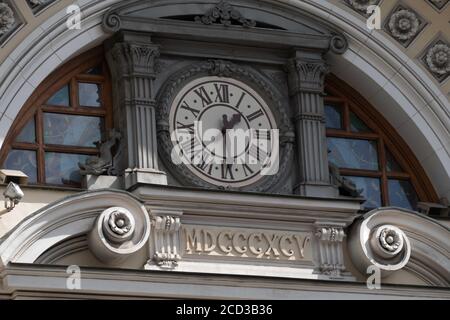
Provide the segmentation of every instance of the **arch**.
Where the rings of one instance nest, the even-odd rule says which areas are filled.
[[[450,103],[431,77],[421,69],[415,61],[411,61],[391,40],[378,31],[371,32],[367,29],[363,20],[356,21],[349,13],[331,2],[307,0],[303,1],[286,0],[280,1],[267,0],[258,2],[262,5],[282,7],[293,12],[301,12],[327,25],[331,25],[347,35],[349,39],[349,50],[342,56],[330,55],[329,59],[335,73],[361,93],[381,112],[411,147],[426,171],[439,195],[450,197],[450,144],[448,140],[450,124]],[[31,34],[10,55],[0,68],[3,76],[0,80],[0,104],[3,108],[0,120],[0,144],[4,144],[4,139],[19,111],[37,86],[54,70],[72,57],[97,45],[109,36],[101,28],[103,13],[113,5],[125,2],[117,0],[95,0],[82,5],[84,16],[82,30],[67,30],[65,23],[66,10],[61,10],[51,19],[40,26],[39,32]]]
[[[105,209],[113,207],[120,207],[130,211],[134,215],[139,217],[137,223],[139,227],[144,230],[144,240],[139,243],[140,248],[144,245],[149,236],[150,221],[145,207],[132,195],[126,192],[105,190],[100,190],[93,192],[85,192],[70,196],[35,212],[23,221],[0,240],[0,267],[6,265],[10,262],[23,263],[35,263],[48,250],[75,237],[85,236],[92,230],[95,220]],[[67,246],[65,250],[70,251],[73,247]]]

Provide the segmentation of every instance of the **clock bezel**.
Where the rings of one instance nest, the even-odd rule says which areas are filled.
[[[157,101],[158,106],[157,118],[158,148],[159,154],[166,167],[182,185],[212,189],[219,189],[263,192],[270,191],[282,181],[287,180],[288,167],[293,161],[293,154],[294,132],[286,110],[287,106],[283,102],[283,97],[264,75],[251,67],[237,64],[228,61],[218,60],[208,60],[208,61],[192,64],[172,74],[160,90]],[[180,92],[184,88],[191,82],[197,79],[212,76],[235,79],[243,83],[257,93],[266,104],[274,119],[276,128],[280,129],[280,143],[279,172],[271,176],[263,176],[252,184],[237,187],[233,186],[226,187],[213,184],[200,177],[184,164],[175,165],[172,161],[172,152],[173,146],[170,133],[170,115],[174,101]]]

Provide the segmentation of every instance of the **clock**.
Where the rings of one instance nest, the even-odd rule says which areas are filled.
[[[233,188],[239,188],[254,184],[263,178],[265,170],[273,164],[276,139],[277,135],[274,130],[277,129],[275,118],[265,99],[254,89],[243,81],[230,77],[205,76],[194,79],[183,86],[176,95],[171,105],[169,115],[169,129],[172,134],[172,143],[183,163],[191,173],[203,181],[218,187]]]

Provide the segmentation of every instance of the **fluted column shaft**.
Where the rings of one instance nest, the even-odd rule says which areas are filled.
[[[323,95],[324,95],[324,80],[325,76],[328,71],[328,67],[320,56],[316,57],[306,56],[297,53],[294,58],[290,60],[288,65],[289,73],[289,85],[291,100],[291,106],[293,111],[296,130],[296,135],[298,155],[299,173],[299,181],[297,189],[298,193],[305,196],[334,197],[337,195],[337,190],[330,184],[327,149],[325,119]]]

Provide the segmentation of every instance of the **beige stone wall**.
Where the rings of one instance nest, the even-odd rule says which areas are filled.
[[[8,212],[5,208],[3,194],[5,188],[3,185],[0,189],[0,237],[2,237],[24,219],[31,214],[44,207],[48,204],[56,201],[75,193],[74,191],[60,191],[45,189],[40,189],[32,187],[21,187],[25,195],[23,199],[12,211]]]

